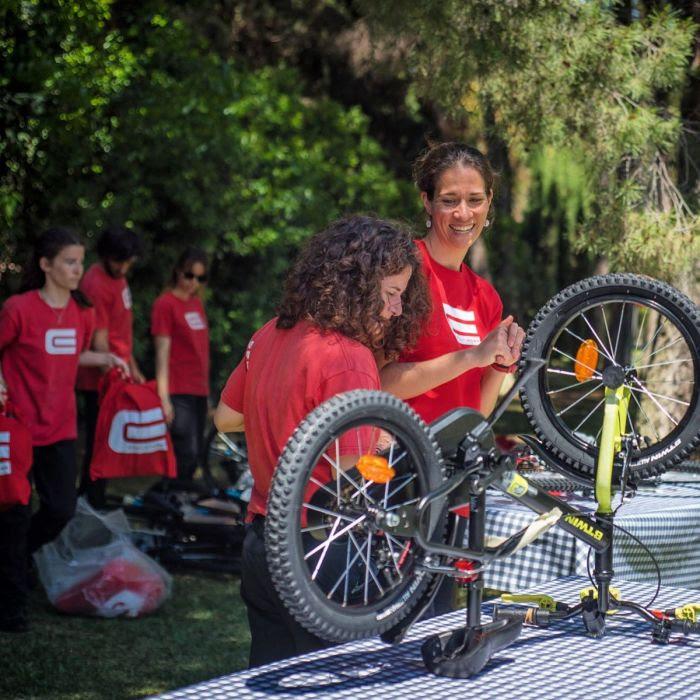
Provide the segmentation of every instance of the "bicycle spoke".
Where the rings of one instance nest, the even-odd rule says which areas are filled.
[[[581,312],[580,316],[586,324],[593,335],[598,342],[599,350],[611,363],[616,364],[614,359],[611,355],[609,351],[607,352],[604,344],[586,316],[585,312]],[[607,322],[606,327],[607,329]]]
[[[633,379],[639,386],[639,388],[643,394],[647,396],[667,418],[676,426],[679,425],[666,410],[658,401],[655,397],[651,395],[649,391],[642,385],[636,377],[633,377]],[[634,387],[629,387],[632,389]]]
[[[646,420],[646,424],[649,425],[656,434],[656,438],[659,442],[662,438],[655,426],[653,421],[651,421],[648,415],[634,393],[630,391],[631,400],[633,400],[641,414],[643,415]]]
[[[602,379],[602,374],[598,373],[595,368],[589,366],[579,361],[575,358],[556,347],[553,347],[552,350],[557,352],[561,355],[570,360],[575,364],[578,364],[593,372],[593,377],[597,379]],[[574,376],[575,376],[575,373],[570,373]]]
[[[316,566],[311,576],[312,580],[315,580],[317,573],[324,561],[330,545],[333,542],[335,533],[340,519],[336,519],[333,525],[330,533],[328,537],[325,542],[321,546],[322,552],[318,559]]]
[[[598,384],[564,409],[556,413],[557,416],[560,417],[571,409],[596,391],[602,386],[602,382],[599,382]]]
[[[574,433],[580,430],[581,428],[592,415],[598,409],[604,404],[606,398],[602,398],[591,410],[586,416],[573,430]]]
[[[613,347],[613,353],[616,358],[619,346],[620,335],[622,330],[623,322],[624,317],[627,306],[626,302],[623,302],[619,320],[618,325],[616,337],[614,344],[613,345],[611,341],[611,347]],[[639,342],[635,343],[635,347],[639,344],[637,343]]]

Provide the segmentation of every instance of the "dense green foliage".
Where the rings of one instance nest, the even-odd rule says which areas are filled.
[[[132,282],[136,313],[137,354],[148,359],[148,313],[151,302],[167,281],[172,263],[185,243],[197,243],[213,256],[209,308],[216,384],[231,369],[252,330],[273,313],[281,280],[293,253],[306,237],[338,216],[363,209],[387,216],[409,216],[418,207],[409,184],[398,181],[384,166],[382,148],[368,134],[367,119],[358,108],[345,108],[326,97],[307,98],[300,73],[285,66],[251,68],[233,59],[223,59],[203,43],[201,36],[182,20],[167,14],[167,2],[149,2],[127,13],[106,0],[76,3],[15,2],[5,9],[0,37],[4,108],[1,115],[3,168],[0,178],[0,227],[4,233],[2,263],[22,263],[34,234],[52,222],[72,224],[92,240],[108,222],[124,222],[144,235],[145,253]],[[5,275],[0,282],[5,293],[15,284],[17,276]]]
[[[585,174],[586,203],[577,226],[570,232],[577,247],[608,258],[612,265],[677,279],[690,271],[688,263],[697,260],[700,246],[697,192],[690,181],[687,204],[677,186],[678,153],[683,134],[680,111],[697,26],[680,12],[684,3],[553,0],[485,0],[408,3],[391,1],[380,3],[360,2],[373,26],[385,42],[395,43],[398,32],[423,94],[437,101],[457,119],[477,120],[507,145],[511,158],[536,159],[529,164],[542,167],[542,147],[556,149],[554,168],[570,167]],[[550,175],[540,169],[543,180]]]

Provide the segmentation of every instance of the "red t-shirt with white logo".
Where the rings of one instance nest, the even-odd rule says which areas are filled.
[[[151,313],[151,332],[153,336],[165,336],[171,339],[169,362],[169,393],[209,396],[209,335],[207,319],[202,301],[197,295],[185,301],[175,296],[172,291],[167,291],[156,299]]]
[[[64,309],[52,308],[43,300],[37,289],[8,298],[0,311],[0,350],[3,373],[10,398],[19,410],[30,431],[35,446],[49,445],[62,440],[75,439],[77,435],[75,385],[80,353],[89,348],[94,322],[93,308],[83,309],[71,298]]]
[[[244,415],[248,453],[254,485],[248,509],[249,520],[255,514],[265,515],[268,494],[275,466],[290,436],[307,414],[328,398],[342,392],[357,389],[379,389],[379,379],[376,361],[367,347],[336,332],[324,332],[308,322],[300,321],[292,329],[277,329],[273,318],[253,335],[244,358],[230,376],[221,395],[221,402]],[[357,453],[358,440],[348,433],[340,445],[340,455]],[[372,451],[365,439],[362,450]]]
[[[434,358],[450,352],[478,345],[501,320],[503,308],[501,300],[493,286],[472,271],[463,263],[458,271],[447,268],[434,261],[428,253],[424,242],[415,241],[422,257],[423,268],[429,285],[433,308],[431,317],[415,348],[399,357],[401,362],[418,362]],[[480,383],[486,368],[476,368],[407,401],[426,422],[430,422],[456,407],[469,407],[480,410]]]
[[[128,363],[132,353],[132,299],[127,281],[124,277],[116,278],[111,277],[99,262],[89,268],[81,281],[80,288],[90,300],[95,310],[95,330],[107,330],[109,351]],[[103,374],[99,368],[89,367],[80,367],[78,373],[77,388],[83,390],[97,390],[98,383]]]

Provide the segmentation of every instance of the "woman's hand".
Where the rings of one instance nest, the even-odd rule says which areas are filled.
[[[488,366],[495,363],[508,367],[518,361],[525,333],[513,320],[513,316],[509,315],[495,328],[487,336],[475,350],[478,354],[480,366]]]
[[[160,397],[165,420],[167,425],[171,425],[174,417],[174,409],[171,401],[169,396],[162,396]]]
[[[103,353],[104,359],[104,365],[107,370],[116,367],[122,369],[128,376],[130,373],[128,364],[116,355],[109,352]]]

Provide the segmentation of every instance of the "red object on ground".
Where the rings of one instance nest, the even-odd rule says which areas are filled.
[[[137,562],[126,559],[115,559],[108,562],[95,574],[73,586],[62,594],[54,601],[54,605],[65,613],[99,615],[105,617],[135,617],[151,612],[159,606],[167,591],[165,582],[157,573]]]

